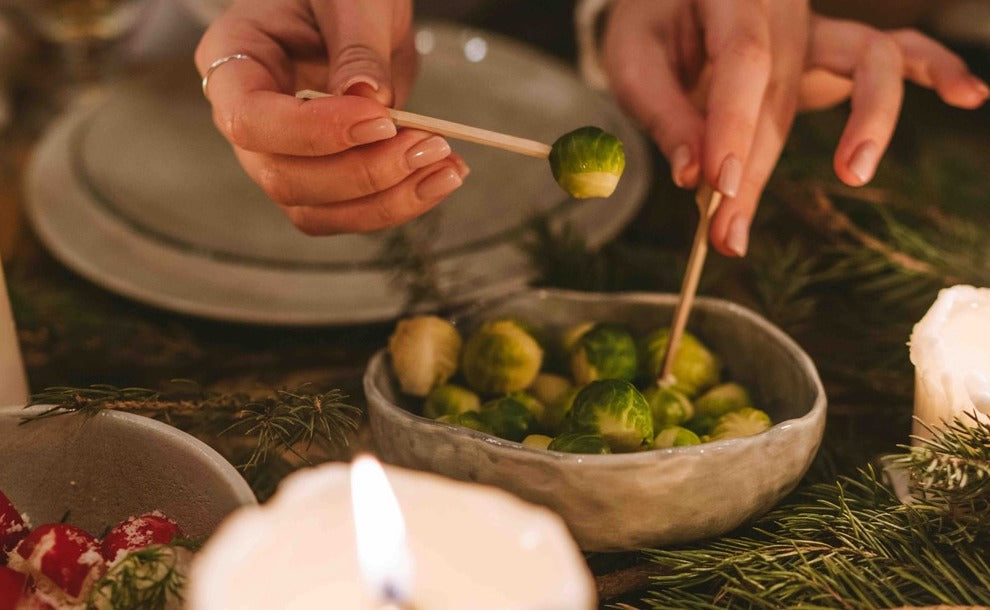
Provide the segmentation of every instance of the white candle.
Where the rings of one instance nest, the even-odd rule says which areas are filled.
[[[0,406],[25,405],[29,395],[26,377],[22,361],[13,317],[8,297],[2,265],[0,265]]]
[[[351,492],[351,468],[345,464],[329,464],[295,473],[283,482],[274,498],[262,506],[242,508],[226,520],[197,555],[186,592],[189,610],[318,609],[375,609],[390,601],[418,610],[461,609],[484,610],[581,610],[595,608],[596,598],[590,572],[561,518],[547,509],[529,504],[498,489],[389,466],[384,469],[405,526],[379,521],[390,518],[388,508],[373,517],[363,509],[358,521],[392,533],[377,537],[378,553],[386,554],[369,575],[362,572],[358,557],[352,501],[380,493]],[[397,599],[387,600],[380,589],[383,582],[389,582]],[[395,558],[406,557],[407,565],[396,565]]]
[[[960,415],[963,421],[970,421],[962,414],[972,414],[984,422],[990,422],[990,289],[961,285],[941,290],[933,305],[913,330],[910,343],[910,355],[916,374],[914,416],[929,426],[935,427]],[[931,436],[923,425],[915,421],[912,434],[924,437]]]

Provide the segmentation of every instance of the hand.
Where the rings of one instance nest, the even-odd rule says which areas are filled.
[[[948,104],[969,108],[981,105],[988,95],[988,87],[969,73],[962,60],[934,41],[915,31],[882,32],[865,25],[812,15],[807,0],[681,0],[662,2],[651,0],[617,0],[609,17],[604,40],[604,63],[612,87],[622,105],[645,126],[669,161],[675,183],[686,188],[695,187],[702,176],[726,196],[712,223],[709,236],[713,247],[727,256],[744,256],[748,246],[749,228],[762,191],[773,170],[798,108],[821,108],[851,97],[853,108],[835,153],[834,168],[840,179],[853,186],[869,182],[892,134],[903,97],[903,77],[935,90]]]
[[[241,165],[304,233],[316,235],[368,231],[396,225],[422,214],[460,186],[469,169],[442,137],[416,130],[396,130],[386,108],[405,101],[415,74],[416,54],[412,44],[412,8],[409,0],[239,0],[209,27],[196,50],[195,61],[202,76],[214,60],[236,53],[248,54],[252,59],[227,61],[210,75],[206,93],[212,104],[215,124],[232,145]],[[294,98],[295,91],[308,88],[335,93],[335,97],[304,101]]]

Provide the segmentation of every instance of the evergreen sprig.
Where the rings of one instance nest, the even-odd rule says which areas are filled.
[[[809,485],[749,527],[725,537],[679,548],[646,551],[660,572],[644,601],[650,608],[689,608],[738,607],[867,608],[936,605],[990,605],[990,513],[986,509],[990,496],[990,425],[980,422],[955,420],[922,446],[912,448],[899,463],[910,469],[925,492],[909,503],[902,502],[870,467],[832,483]]]

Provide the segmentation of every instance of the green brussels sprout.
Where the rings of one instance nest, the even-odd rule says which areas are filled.
[[[536,340],[516,322],[511,320],[492,320],[484,323],[470,336],[465,345],[462,356],[463,373],[471,388],[484,393],[497,394],[521,390],[529,386],[539,372],[542,362],[543,351]]]
[[[710,434],[717,419],[715,416],[703,415],[696,415],[682,425],[694,432],[700,437]]]
[[[545,405],[539,400],[530,394],[525,392],[512,392],[506,395],[506,396],[515,400],[526,407],[536,421],[542,418],[545,410]]]
[[[761,432],[771,427],[772,423],[768,414],[763,411],[750,407],[744,408],[726,413],[717,419],[710,435],[712,440],[720,440],[750,436]]]
[[[646,400],[633,384],[625,380],[613,379],[604,379],[591,382],[578,392],[564,426],[566,431],[599,434],[603,437],[613,452],[635,451],[651,446],[653,441],[652,413]]]
[[[718,383],[720,377],[721,361],[692,334],[684,332],[671,368],[674,379],[673,388],[682,392],[689,398],[693,398],[706,389]],[[670,333],[670,328],[660,328],[644,336],[641,346],[641,358],[646,374],[655,377],[659,376],[665,355]]]
[[[571,453],[592,454],[608,454],[612,453],[608,443],[601,435],[589,433],[573,432],[569,433],[564,433],[554,438],[547,447],[547,450]]]
[[[547,449],[553,439],[549,436],[538,434],[531,434],[522,439],[522,444],[525,446],[537,449]]]
[[[423,416],[435,419],[444,415],[455,415],[469,411],[478,411],[480,407],[480,399],[476,393],[457,385],[451,384],[445,384],[434,389],[425,399],[423,410]]]
[[[436,387],[445,383],[456,372],[462,343],[461,337],[457,330],[450,322],[435,316],[417,316],[399,321],[388,342],[388,351],[391,357],[392,366],[403,392],[415,396],[424,397]]]
[[[560,341],[563,352],[567,354],[571,353],[580,338],[588,331],[595,326],[595,322],[583,322],[566,329],[563,333]]]
[[[661,430],[654,439],[654,448],[661,449],[682,446],[697,445],[701,443],[699,436],[690,430],[680,426],[671,426]]]
[[[576,198],[607,197],[614,192],[625,166],[625,159],[622,142],[615,136],[593,126],[586,126],[563,135],[553,143],[549,158],[552,173],[557,182],[567,193]]]
[[[672,388],[662,388],[653,386],[644,391],[644,396],[650,405],[653,418],[654,430],[659,430],[671,426],[678,426],[692,418],[694,414],[694,407],[689,399],[682,393]]]
[[[574,399],[581,389],[580,387],[571,387],[555,400],[546,405],[542,416],[538,422],[540,428],[548,433],[557,433],[573,405]]]
[[[582,385],[598,379],[614,379],[633,380],[638,369],[637,348],[633,337],[623,325],[608,323],[598,323],[582,335],[572,349],[571,356],[571,371],[576,382]]]
[[[700,416],[717,418],[726,413],[746,407],[750,407],[754,404],[746,388],[737,383],[729,382],[714,386],[700,396],[695,401],[695,411]]]
[[[437,422],[447,423],[464,427],[488,434],[495,435],[495,432],[491,425],[487,422],[480,412],[476,411],[466,411],[455,415],[444,415],[436,419]]]
[[[572,388],[571,382],[565,377],[550,373],[539,373],[527,390],[535,398],[545,405],[553,402],[564,395],[566,392]]]
[[[480,418],[489,425],[495,435],[502,438],[518,442],[525,438],[535,427],[536,419],[528,406],[513,396],[504,396],[483,404],[479,413]]]

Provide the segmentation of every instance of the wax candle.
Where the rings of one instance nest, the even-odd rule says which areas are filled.
[[[28,399],[28,392],[27,383],[19,348],[14,321],[8,297],[2,265],[0,265],[0,406],[25,405]]]
[[[382,478],[370,477],[351,485],[352,468],[345,464],[329,464],[297,472],[285,480],[274,497],[262,506],[242,508],[227,519],[198,554],[190,575],[187,599],[190,610],[315,609],[333,608],[367,610],[391,607],[423,609],[580,610],[596,607],[593,583],[587,566],[561,519],[549,510],[529,504],[499,489],[451,480],[436,475],[386,466]],[[367,498],[378,498],[376,508],[368,509]],[[378,485],[377,491],[360,488],[362,484]],[[394,492],[394,509],[390,508],[389,494]],[[389,491],[380,491],[383,481]]]
[[[915,394],[913,435],[924,437],[931,436],[922,423],[935,427],[958,416],[965,421],[973,421],[962,414],[972,414],[979,420],[990,422],[990,288],[978,288],[971,286],[959,285],[941,290],[935,302],[913,329],[910,342],[910,356],[915,368]]]

